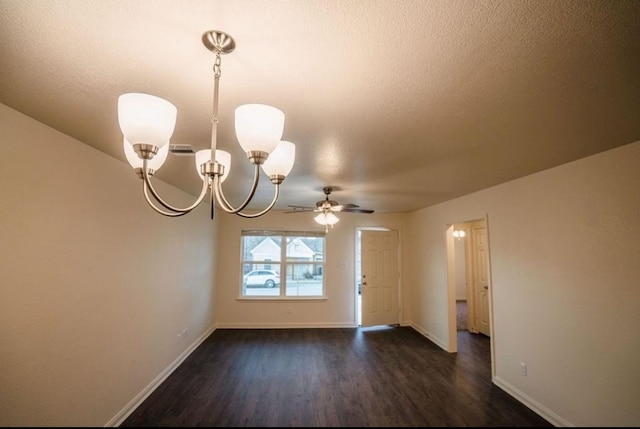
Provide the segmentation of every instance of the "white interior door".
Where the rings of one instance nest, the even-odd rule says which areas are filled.
[[[398,282],[399,278],[398,263],[398,236],[397,231],[384,231],[362,230],[361,235],[361,320],[361,326],[391,325],[399,323],[399,303],[398,295],[399,291]]]
[[[471,229],[472,271],[473,290],[475,295],[475,326],[477,331],[485,335],[490,336],[489,284],[488,277],[488,254],[486,221],[482,220],[471,223]]]

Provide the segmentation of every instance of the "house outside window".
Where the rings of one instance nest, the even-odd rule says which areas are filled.
[[[284,298],[309,297],[325,297],[324,275],[324,249],[325,239],[324,234],[316,232],[249,231],[243,231],[241,238],[242,257],[241,290],[241,297],[280,297]]]

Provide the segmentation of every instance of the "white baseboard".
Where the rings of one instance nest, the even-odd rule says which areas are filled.
[[[575,427],[575,425],[569,422],[546,407],[533,399],[498,376],[493,378],[492,382],[520,402],[542,417],[550,423],[557,427]]]
[[[195,341],[182,353],[161,373],[137,395],[119,412],[104,426],[107,427],[119,427],[133,412],[138,407],[143,403],[145,399],[169,377],[192,352],[214,332],[216,328],[213,327],[204,333]]]
[[[446,341],[443,340],[428,331],[422,327],[413,323],[412,323],[408,326],[410,326],[418,332],[424,336],[432,342],[444,350],[447,351],[447,345]]]

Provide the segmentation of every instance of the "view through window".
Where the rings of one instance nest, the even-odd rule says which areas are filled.
[[[252,231],[243,231],[241,239],[242,257],[241,289],[242,296],[261,297],[321,297],[325,296],[324,283],[324,256],[325,240],[324,233],[310,232]]]

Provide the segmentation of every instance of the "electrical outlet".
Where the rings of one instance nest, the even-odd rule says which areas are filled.
[[[293,312],[293,308],[292,307],[288,307],[287,309],[287,313],[290,314],[294,313]]]
[[[527,365],[525,363],[521,362],[520,365],[520,371],[521,375],[526,377],[527,375]]]

